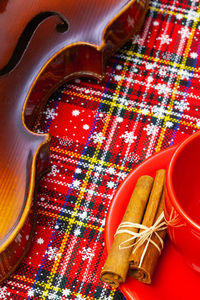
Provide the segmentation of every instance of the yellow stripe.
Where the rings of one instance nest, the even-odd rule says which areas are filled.
[[[94,298],[94,297],[87,296],[87,298],[84,297],[84,295],[80,293],[73,292],[72,295],[77,296],[75,297],[81,296],[85,298],[82,299],[93,300],[100,300],[98,298]],[[113,289],[110,294],[109,299],[110,300],[112,300],[114,298],[114,294],[116,290],[117,289]]]
[[[146,114],[144,114],[142,109],[133,107],[128,107],[122,104],[116,103],[110,103],[109,101],[103,100],[101,102],[106,104],[112,106],[123,109],[130,112],[134,112],[138,114],[144,115],[148,117],[153,117],[162,120],[166,118],[168,118],[168,121],[171,121],[175,123],[179,123],[185,125],[198,129],[199,128],[197,125],[184,121],[180,120],[180,121],[169,116],[162,117],[162,116],[155,115],[154,113],[150,112]],[[98,162],[105,166],[112,166],[116,168],[117,169],[123,170],[129,172],[130,170],[132,170],[122,166],[118,166],[114,164],[109,162],[105,162],[98,160],[97,159]],[[75,157],[80,158],[81,156],[81,154],[73,153],[75,154],[73,154],[70,152],[62,149],[51,147],[51,148],[53,151],[69,155],[73,155],[74,158]],[[72,94],[75,96],[84,98],[85,97],[81,94],[69,91],[70,92],[66,92],[66,93],[71,95]],[[82,156],[83,159],[89,161],[90,159],[90,157],[84,156]],[[173,103],[169,103],[168,108],[172,108],[173,107]],[[98,98],[93,97],[93,101],[97,101],[100,102]],[[175,86],[177,84],[176,82]]]
[[[166,123],[169,119],[169,115],[171,114],[172,109],[180,83],[181,77],[182,76],[178,75],[177,78],[172,95],[172,96],[169,107],[168,112],[166,115],[166,118],[165,116],[163,126],[161,130],[161,131],[156,148],[156,152],[160,151],[164,137],[166,129],[167,129],[166,124]],[[198,22],[198,20],[196,20],[193,24],[190,36],[189,37],[186,47],[185,52],[183,56],[183,63],[181,64],[182,68],[184,68],[187,60],[189,51],[194,37],[195,31],[195,27],[197,26]],[[198,12],[200,11],[200,7],[199,6]]]
[[[85,190],[86,190],[87,185],[94,166],[98,161],[97,157],[98,157],[100,149],[102,144],[102,140],[98,142],[94,155],[90,160],[90,165],[87,172],[80,192],[77,200],[77,204],[75,208],[74,209],[72,216],[72,220],[75,220],[78,210],[81,204],[81,200],[83,199]],[[56,274],[56,272],[59,266],[60,261],[66,245],[68,236],[72,226],[73,222],[71,221],[68,226],[66,230],[66,233],[62,241],[61,247],[60,247],[59,251],[58,251],[60,255],[56,256],[58,257],[55,261],[51,271],[51,273],[45,286],[45,289],[42,296],[42,299],[45,299],[48,294],[48,290],[51,286],[51,282],[53,281],[54,274]],[[132,55],[132,51],[129,51],[126,62],[123,69],[121,79],[118,83],[115,93],[113,97],[113,102],[117,101],[120,90],[121,87],[128,67],[128,55]],[[104,137],[106,133],[114,108],[114,105],[110,105],[110,108],[105,122],[102,131],[102,136]]]
[[[11,277],[20,281],[27,282],[31,284],[33,284],[35,280],[25,277],[26,276],[14,275]],[[63,288],[61,288],[51,285],[50,288],[51,290],[62,293],[63,292]],[[44,287],[47,285],[43,282],[37,281],[37,285],[43,287]],[[87,296],[87,300],[98,300],[98,299],[93,297]],[[82,294],[78,293],[72,292],[72,295],[77,296],[75,297],[79,296],[83,296]],[[113,289],[111,292],[110,296],[113,297],[116,290],[117,289]],[[110,300],[112,299],[114,298],[110,298]],[[56,275],[56,274],[57,273],[53,274]]]
[[[72,219],[68,217],[61,216],[58,214],[53,213],[45,211],[45,210],[40,209],[36,211],[39,213],[39,214],[48,216],[52,218],[58,219],[59,218],[60,220],[67,221],[70,223],[78,225],[82,227],[93,229],[101,232],[104,231],[104,228],[98,227],[100,226],[95,226],[91,224],[89,224],[73,219]],[[76,207],[77,209],[77,204]]]
[[[149,10],[155,11],[161,13],[162,15],[164,14],[173,15],[171,16],[176,16],[181,14],[184,17],[182,18],[188,19],[188,18],[190,19],[190,15],[189,18],[188,16],[189,15],[178,12],[176,12],[169,10],[163,9],[163,7],[159,8],[151,6],[149,6]],[[194,18],[198,20],[199,23],[200,18],[196,17],[198,18]],[[195,15],[198,16],[198,14]]]
[[[70,157],[74,157],[78,159],[82,159],[87,161],[92,162],[92,158],[87,156],[83,156],[80,154],[75,153],[71,151],[66,150],[53,147],[51,147],[51,151],[58,152],[56,153],[61,153],[69,156]],[[102,165],[106,167],[112,167],[116,169],[117,170],[122,170],[126,172],[130,172],[131,170],[132,169],[123,166],[119,166],[111,162],[106,162],[99,159],[95,159],[97,160],[95,162]]]
[[[34,280],[29,278],[27,278],[27,276],[16,275],[12,275],[12,278],[25,282],[27,282],[31,284],[34,284]]]
[[[143,59],[141,60],[145,60],[155,62],[159,62],[157,63],[162,64],[175,67],[178,69],[182,69],[193,72],[200,73],[200,69],[195,67],[189,66],[187,66],[182,63],[181,64],[176,62],[170,61],[163,59],[146,55],[140,53],[134,52],[133,55],[133,57],[138,57]],[[126,53],[126,51],[122,49],[121,53],[127,54]]]

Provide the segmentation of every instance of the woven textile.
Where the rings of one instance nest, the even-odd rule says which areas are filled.
[[[151,1],[142,30],[110,59],[106,69],[106,76],[103,82],[84,79],[77,79],[59,88],[50,98],[38,121],[37,132],[49,132],[51,136],[51,171],[41,179],[37,194],[37,224],[34,239],[30,250],[14,274],[0,286],[0,299],[89,299],[115,300],[123,299],[121,292],[110,288],[100,280],[100,273],[106,258],[104,239],[104,229],[107,212],[118,186],[135,167],[153,154],[183,140],[197,130],[200,125],[200,91],[199,87],[200,69],[199,53],[200,49],[200,6],[199,1],[185,1],[156,0]]]

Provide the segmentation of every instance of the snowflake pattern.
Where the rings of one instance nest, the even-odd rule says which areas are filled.
[[[113,189],[115,187],[115,183],[112,181],[108,181],[107,183],[107,187],[111,189]]]
[[[188,102],[185,100],[180,100],[178,101],[174,101],[174,108],[182,112],[183,111],[187,110],[188,112],[190,108],[190,107]]]
[[[48,175],[48,176],[53,175],[54,177],[58,174],[56,173],[59,173],[59,170],[56,165],[52,165],[51,167],[51,171]]]
[[[166,66],[161,66],[161,69],[160,67],[159,72],[160,76],[165,77],[167,74],[168,67]]]
[[[183,18],[183,14],[180,13],[176,15],[176,17],[179,21],[180,20]]]
[[[135,35],[133,38],[133,44],[137,44],[141,45],[143,42],[143,40],[140,35]]]
[[[49,260],[55,260],[61,255],[58,251],[58,248],[54,247],[53,249],[53,247],[49,247],[45,252],[46,255],[47,253],[48,259]]]
[[[114,78],[116,81],[120,81],[122,77],[119,75],[115,75]]]
[[[155,125],[151,124],[148,124],[144,129],[147,133],[148,137],[150,135],[154,135],[158,133],[159,129],[159,127]]]
[[[154,79],[152,76],[148,76],[150,77],[147,77],[146,82],[147,80],[147,85],[153,84],[151,83],[155,80]]]
[[[154,69],[154,64],[152,63],[147,62],[145,67],[146,67],[147,70],[150,70]]]
[[[172,40],[172,38],[168,37],[170,36],[166,34],[162,34],[161,36],[156,39],[159,40],[160,40],[160,44],[162,45],[165,44],[169,45]]]
[[[74,231],[74,235],[77,236],[78,236],[82,233],[81,232],[80,228],[76,228]]]
[[[69,288],[68,290],[67,288],[63,290],[62,295],[67,297],[68,296],[69,296],[71,292]]]
[[[72,112],[72,116],[76,116],[75,117],[79,115],[80,115],[80,111],[76,109],[77,110],[73,110]]]
[[[49,130],[52,137],[52,164],[51,177],[44,177],[38,197],[43,213],[37,225],[37,232],[35,241],[39,254],[34,250],[24,262],[26,267],[30,263],[31,268],[22,268],[18,276],[8,279],[8,289],[0,287],[0,300],[20,298],[41,298],[45,294],[48,299],[82,300],[91,298],[93,291],[97,298],[107,300],[118,298],[118,292],[105,288],[99,280],[97,265],[101,264],[102,244],[99,245],[99,236],[102,243],[103,228],[105,225],[107,208],[120,181],[124,180],[132,169],[156,149],[161,150],[174,142],[200,128],[200,118],[198,81],[200,76],[199,67],[198,41],[200,33],[198,0],[186,4],[176,1],[168,3],[152,1],[150,10],[140,34],[134,36],[131,43],[117,53],[112,64],[105,69],[105,86],[100,83],[90,83],[77,79],[58,90],[43,114],[35,124],[42,127],[35,130],[39,133]],[[134,20],[130,14],[125,20],[127,28],[135,27]],[[63,248],[62,240],[67,232],[67,245]],[[69,224],[74,210],[76,219]],[[83,268],[78,268],[76,257]],[[51,124],[46,119],[56,119]],[[142,0],[135,0],[141,5]],[[26,238],[27,232],[21,238]],[[17,237],[19,243],[21,237]]]
[[[118,103],[122,105],[128,106],[129,102],[126,98],[121,97],[120,96],[117,100]]]
[[[7,298],[7,296],[10,296],[10,292],[8,292],[6,287],[4,286],[5,287],[0,287],[0,299],[3,299],[1,300],[6,299],[6,300],[10,298]]]
[[[156,85],[155,88],[158,92],[159,95],[163,95],[163,94],[167,96],[169,96],[170,92],[171,94],[171,90],[166,84],[162,84],[160,83]]]
[[[38,238],[37,241],[37,243],[41,245],[42,244],[44,243],[44,239],[42,238]]]
[[[197,19],[198,17],[199,19],[199,13],[197,11],[189,10],[186,16],[188,20],[192,20],[193,21]]]
[[[58,299],[58,295],[57,295],[56,291],[54,292],[48,293],[48,299],[52,300],[56,299],[54,300]]]
[[[135,22],[134,18],[129,15],[128,16],[127,20],[128,24],[128,28],[129,27],[133,28],[135,24]]]
[[[190,28],[185,27],[181,28],[178,32],[181,36],[181,38],[186,39],[184,38],[189,38],[189,37],[191,34],[190,30],[188,29]]]
[[[84,130],[88,130],[89,129],[89,125],[88,124],[84,124],[83,127]]]
[[[154,21],[153,24],[155,26],[159,26],[159,22],[158,21]]]
[[[184,79],[189,80],[190,78],[191,76],[192,78],[192,75],[189,71],[181,69],[179,72],[180,75],[182,79]]]
[[[194,52],[191,52],[190,55],[191,58],[196,59],[198,57],[198,53]]]
[[[82,260],[84,261],[86,260],[91,261],[95,254],[91,248],[89,246],[88,248],[84,247],[83,247],[81,251],[78,252],[82,255]]]
[[[197,120],[196,125],[199,129],[200,127],[200,120]]]
[[[96,164],[95,169],[98,173],[102,173],[100,172],[104,171],[104,167],[100,165],[97,165]]]
[[[134,141],[135,139],[136,141],[137,137],[136,135],[135,137],[133,132],[128,132],[126,131],[122,136],[121,134],[121,138],[124,138],[124,142],[127,143],[133,143]]]
[[[117,176],[121,179],[124,180],[126,178],[127,174],[122,172],[118,172]]]
[[[116,120],[118,123],[122,123],[123,122],[123,118],[121,117],[117,117]]]
[[[94,144],[101,143],[105,140],[105,137],[104,137],[102,132],[96,133],[98,132],[94,132],[91,138],[93,139]]]
[[[122,65],[118,64],[116,67],[117,70],[122,70]]]
[[[73,142],[73,140],[67,137],[63,137],[62,139],[61,137],[59,141],[60,145],[65,146],[71,146]]]
[[[87,212],[85,211],[82,212],[82,211],[79,213],[78,214],[79,218],[83,220],[86,220],[87,218]]]
[[[110,166],[107,170],[107,174],[108,173],[112,175],[114,175],[116,173],[115,168],[111,167]]]
[[[160,118],[164,117],[167,111],[165,107],[157,105],[156,105],[152,108],[153,114],[157,117],[162,117]]]
[[[29,297],[33,297],[35,292],[34,289],[30,288],[32,289],[28,290],[28,293],[27,293]]]
[[[173,126],[173,122],[167,121],[165,125],[166,125],[167,128],[172,128]]]
[[[47,119],[51,119],[51,120],[55,119],[56,116],[58,116],[58,113],[56,113],[54,108],[50,109],[49,107],[44,113],[45,114]]]
[[[77,179],[75,179],[72,184],[73,184],[73,188],[79,188],[80,184],[81,186],[81,181]]]

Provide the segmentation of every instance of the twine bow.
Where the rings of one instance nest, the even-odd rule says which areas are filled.
[[[146,242],[146,244],[140,260],[139,267],[141,266],[144,257],[148,247],[149,243],[152,243],[157,249],[160,253],[164,245],[164,241],[163,240],[158,233],[158,232],[166,229],[167,227],[166,222],[164,216],[164,212],[162,212],[154,224],[150,227],[148,227],[144,225],[130,222],[124,222],[120,224],[117,230],[115,235],[122,233],[126,233],[131,235],[131,237],[124,241],[119,245],[119,249],[124,249],[131,248],[135,246],[133,253],[142,245]],[[161,249],[158,245],[158,244],[153,241],[152,238],[153,233],[156,235],[160,242],[161,246]],[[126,228],[131,228],[142,229],[142,231],[138,232],[134,232]],[[128,244],[127,246],[125,245]]]
[[[119,226],[115,234],[115,236],[118,234],[122,233],[126,233],[131,235],[131,237],[124,241],[119,245],[119,249],[125,249],[135,247],[132,253],[133,253],[142,245],[146,242],[146,244],[139,263],[139,267],[141,267],[142,263],[148,247],[149,243],[151,243],[156,247],[160,254],[164,246],[164,242],[163,240],[158,233],[160,231],[167,229],[167,226],[177,227],[181,227],[186,225],[185,224],[180,222],[179,216],[178,216],[174,210],[175,209],[172,209],[170,214],[169,221],[165,220],[164,212],[163,211],[152,226],[148,227],[142,224],[135,223],[129,222],[122,222]],[[157,243],[152,240],[152,235],[155,234],[160,242],[160,248]],[[136,232],[134,232],[126,228],[131,228],[142,229],[142,231]],[[125,245],[128,244],[127,246]]]

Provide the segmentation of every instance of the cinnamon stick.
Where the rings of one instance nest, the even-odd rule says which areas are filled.
[[[151,243],[150,243],[148,247],[148,249],[144,257],[144,259],[141,267],[134,266],[132,270],[131,269],[129,275],[135,278],[144,283],[146,283],[150,284],[152,281],[152,277],[154,273],[160,254],[161,254],[155,246]],[[155,220],[160,216],[163,211],[164,201],[164,192],[163,192],[161,200]],[[160,241],[156,234],[154,233],[152,237],[152,241],[156,243],[161,250],[162,246]],[[167,229],[160,230],[162,231],[157,232],[161,239],[164,241],[167,231]]]
[[[143,258],[142,263],[141,262],[141,258],[147,242],[146,240],[140,247],[135,250],[133,249],[132,253],[129,259],[130,266],[129,275],[145,283],[151,283],[153,274],[158,258],[160,255],[159,249],[151,243],[148,244],[148,247]],[[152,226],[163,211],[164,195],[163,190],[164,186],[165,174],[165,170],[157,170],[155,179],[154,183],[146,210],[142,224],[148,227]],[[159,239],[154,232],[151,238],[157,245],[161,250],[161,244]],[[166,233],[166,230],[162,230],[157,232],[163,240]]]
[[[114,240],[101,273],[101,280],[113,287],[118,287],[121,282],[125,282],[129,267],[129,257],[133,248],[124,248],[120,249],[120,244],[127,240],[132,236],[128,233],[116,234]],[[121,223],[127,222],[141,223],[148,199],[152,188],[153,182],[153,178],[149,176],[145,175],[140,177],[137,182],[133,192],[127,208]],[[135,228],[128,229],[135,232],[139,231]],[[132,240],[125,245],[127,246],[131,245],[133,242]]]

